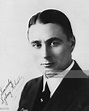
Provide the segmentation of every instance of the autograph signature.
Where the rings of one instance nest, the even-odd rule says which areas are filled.
[[[22,79],[23,81],[23,77],[18,77],[17,80],[13,80],[13,81],[9,79],[8,80],[6,86],[3,88],[0,87],[0,96],[1,104],[9,105],[8,104],[7,100],[10,96],[12,98],[13,97],[13,93],[14,91],[20,83],[21,81]]]

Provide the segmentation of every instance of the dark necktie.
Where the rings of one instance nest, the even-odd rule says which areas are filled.
[[[48,101],[50,97],[50,91],[47,83],[46,81],[45,88],[44,92],[42,92],[41,99],[41,101],[48,102]]]
[[[45,88],[45,90],[43,92],[39,93],[39,96],[38,94],[36,102],[32,111],[43,111],[43,110],[48,102],[50,98],[50,92],[46,81]]]
[[[40,100],[40,107],[41,111],[42,111],[48,102],[50,98],[50,90],[49,90],[47,82],[46,82],[45,86],[45,90],[41,93]]]

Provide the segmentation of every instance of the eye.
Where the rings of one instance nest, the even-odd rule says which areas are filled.
[[[32,46],[33,47],[37,49],[40,49],[41,48],[41,44],[39,43],[33,43]]]
[[[56,47],[61,44],[59,43],[61,42],[56,41],[52,41],[54,42],[51,42],[50,46],[52,47]]]

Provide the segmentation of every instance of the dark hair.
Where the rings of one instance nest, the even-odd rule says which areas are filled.
[[[73,32],[72,29],[71,24],[68,18],[65,14],[58,10],[52,9],[47,9],[49,10],[45,10],[34,15],[33,15],[29,21],[28,28],[32,27],[30,26],[36,24],[37,20],[39,23],[45,24],[50,23],[54,23],[60,25],[63,29],[63,30],[66,35],[68,39],[68,40],[73,36]]]

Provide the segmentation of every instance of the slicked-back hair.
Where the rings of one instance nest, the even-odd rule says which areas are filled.
[[[69,39],[73,36],[73,32],[72,29],[71,24],[68,18],[65,14],[58,10],[52,9],[47,9],[49,10],[45,10],[34,15],[33,15],[29,21],[28,28],[29,28],[33,25],[35,25],[37,21],[42,24],[46,24],[51,23],[56,24],[62,27],[63,31],[66,35],[68,40],[71,40]]]

